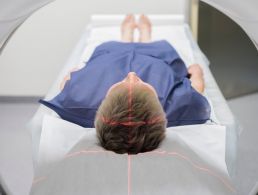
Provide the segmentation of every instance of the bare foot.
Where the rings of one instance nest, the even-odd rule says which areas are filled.
[[[121,25],[121,40],[125,42],[133,42],[134,36],[134,29],[135,29],[137,25],[136,26],[135,18],[132,14],[128,14],[125,18]]]
[[[140,17],[138,24],[138,28],[140,32],[140,35],[139,42],[150,42],[151,40],[151,26],[152,26],[150,21],[148,17],[142,14]]]

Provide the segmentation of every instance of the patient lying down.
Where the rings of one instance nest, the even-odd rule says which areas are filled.
[[[86,66],[79,70],[71,72],[64,80],[62,84],[62,90],[56,97],[49,101],[41,100],[39,101],[54,110],[64,119],[85,127],[95,127],[100,144],[106,149],[119,153],[129,153],[134,154],[149,151],[157,148],[165,136],[166,127],[182,125],[199,124],[205,123],[210,118],[210,105],[203,95],[204,87],[203,71],[199,65],[192,65],[187,69],[184,63],[174,48],[166,40],[151,42],[151,21],[142,14],[137,24],[133,15],[127,15],[121,26],[121,42],[115,41],[106,42],[98,46],[93,53]],[[140,33],[140,37],[138,42],[134,42],[134,29],[138,29]]]

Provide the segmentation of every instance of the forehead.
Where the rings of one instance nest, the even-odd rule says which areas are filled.
[[[121,82],[123,83],[118,83],[116,86],[112,87],[112,88],[109,93],[110,94],[109,97],[116,96],[116,94],[124,94],[125,97],[131,97],[131,95],[136,94],[141,95],[146,95],[150,97],[158,97],[156,92],[154,88],[148,84],[146,83],[131,83],[131,84],[127,82]]]
[[[129,83],[131,82],[121,82],[114,84],[113,90],[123,89],[127,90],[125,89],[130,90],[136,90],[149,91],[151,87],[152,88],[153,88],[150,84],[143,82]]]

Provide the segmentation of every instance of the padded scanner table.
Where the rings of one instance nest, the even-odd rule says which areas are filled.
[[[212,105],[213,111],[213,121],[218,124],[226,127],[225,158],[227,166],[227,169],[230,175],[234,174],[237,139],[239,133],[239,129],[230,110],[211,73],[209,69],[209,62],[200,50],[193,38],[188,25],[184,21],[183,15],[162,15],[156,16],[150,16],[153,26],[153,40],[166,39],[171,42],[185,62],[187,66],[193,63],[201,64],[204,70],[206,89],[205,93]],[[77,66],[82,67],[98,44],[107,40],[119,40],[119,26],[123,17],[122,15],[111,15],[107,16],[103,15],[93,15],[91,23],[87,27],[68,61],[61,72],[58,76],[54,84],[46,95],[46,99],[52,99],[59,91],[59,85],[64,77],[73,67]],[[36,169],[38,165],[40,139],[41,139],[42,124],[44,116],[47,115],[55,116],[51,110],[41,105],[30,122],[28,126],[32,134],[34,164]],[[181,34],[178,39],[173,39],[173,34]],[[183,45],[186,47],[177,47],[177,45]]]

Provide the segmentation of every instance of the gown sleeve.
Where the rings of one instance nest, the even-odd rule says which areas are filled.
[[[210,117],[210,106],[206,98],[195,90],[191,85],[191,83],[189,79],[188,78],[184,78],[184,79],[177,83],[171,91],[167,99],[165,107],[165,111],[167,115],[168,125],[171,126],[182,125],[197,124],[201,124],[206,122]]]

